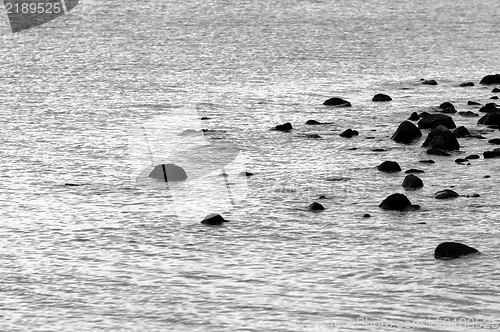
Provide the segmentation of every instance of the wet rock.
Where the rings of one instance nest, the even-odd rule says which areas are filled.
[[[78,186],[82,186],[82,184],[67,183],[65,183],[64,186],[74,187]]]
[[[321,139],[321,136],[317,134],[306,134],[305,137],[313,139]]]
[[[384,161],[383,163],[377,166],[377,168],[379,171],[391,173],[392,172],[397,172],[401,171],[401,169],[398,163],[393,161]]]
[[[420,129],[411,122],[404,120],[398,127],[396,131],[392,136],[391,139],[397,142],[403,143],[407,144],[412,142],[413,140],[422,136]]]
[[[466,82],[462,83],[458,86],[461,87],[467,87],[474,86],[474,83],[472,82]]]
[[[474,155],[470,155],[466,157],[464,158],[468,160],[480,159],[480,156],[476,154],[472,154]]]
[[[460,111],[462,112],[458,112],[458,114],[464,117],[477,117],[480,115],[471,111]]]
[[[441,104],[440,104],[439,108],[443,110],[445,109],[452,108],[450,109],[455,109],[455,106],[450,102],[445,102]]]
[[[440,149],[431,148],[426,151],[427,154],[431,155],[446,156],[450,156],[451,154],[447,152]]]
[[[446,189],[435,193],[435,198],[438,199],[447,199],[459,197],[459,194],[452,190]]]
[[[219,214],[212,213],[212,214],[207,215],[201,222],[202,224],[209,225],[220,225],[227,221]]]
[[[470,161],[468,159],[458,158],[455,160],[455,163],[460,163],[458,164]]]
[[[363,218],[369,218],[372,216],[369,214],[365,214],[364,213]]]
[[[319,204],[321,203],[314,202],[312,203],[308,206],[308,210],[311,211],[323,211],[324,209],[323,205]]]
[[[327,100],[322,105],[333,106],[350,107],[352,106],[351,103],[341,98],[335,97],[334,97]]]
[[[477,124],[492,125],[500,126],[500,113],[495,112],[493,113],[489,113],[482,117],[478,120]]]
[[[433,164],[436,162],[432,160],[421,160],[418,162],[428,164]]]
[[[340,134],[341,137],[350,138],[353,136],[355,136],[359,135],[359,132],[355,130],[353,130],[349,128]]]
[[[379,204],[379,207],[385,210],[389,210],[402,211],[412,206],[412,205],[408,198],[404,195],[399,193],[396,193],[389,196],[385,199]]]
[[[384,152],[387,150],[380,148],[376,148],[371,150],[374,152]]]
[[[495,88],[490,92],[495,93],[499,93],[500,91],[500,89],[499,88]]]
[[[306,125],[320,125],[321,123],[315,120],[308,120],[307,122],[306,120]]]
[[[423,129],[433,129],[439,126],[439,125],[443,125],[449,129],[453,129],[457,127],[456,126],[453,120],[450,116],[443,114],[431,114],[421,119],[418,123],[418,128]]]
[[[445,260],[454,259],[475,253],[479,253],[480,252],[476,249],[461,243],[453,242],[443,242],[436,247],[434,255],[435,259]]]
[[[484,178],[490,178],[492,176],[488,175],[485,175]]]
[[[287,122],[287,123],[275,126],[274,129],[274,130],[281,131],[289,131],[293,129],[293,128],[290,122]]]
[[[438,84],[435,80],[431,79],[432,80],[424,80],[422,83],[422,84],[427,85],[436,85]]]
[[[497,96],[493,96],[489,99],[496,100],[500,98]]]
[[[377,102],[381,102],[392,101],[392,98],[389,96],[385,94],[376,94],[372,99],[372,101]]]
[[[500,74],[495,74],[491,75],[487,75],[481,79],[480,84],[490,85],[493,84],[500,84]]]
[[[442,125],[441,125],[431,131],[426,139],[422,145],[422,147],[428,147],[437,149],[448,150],[458,150],[460,146],[455,136],[449,129]]]
[[[420,119],[419,115],[415,112],[413,112],[410,116],[408,120],[414,121],[418,121]]]
[[[461,126],[457,128],[453,131],[454,136],[458,138],[462,138],[471,135],[468,129],[463,126]]]
[[[206,117],[201,117],[200,120],[208,120],[212,118]]]
[[[407,174],[411,174],[412,173],[416,174],[425,173],[425,171],[418,169],[410,169],[404,172]]]
[[[495,103],[488,103],[479,109],[479,113],[480,112],[486,113],[499,112],[500,110]]]
[[[422,111],[419,115],[420,118],[422,118],[426,117],[430,115],[431,114],[425,111],[423,113]]]
[[[181,167],[174,164],[161,164],[156,166],[150,173],[149,177],[159,180],[167,182],[183,181],[187,179],[188,177],[184,169]]]
[[[243,176],[248,177],[255,175],[253,173],[245,171],[243,171],[239,173],[239,176]]]
[[[480,106],[481,104],[477,102],[473,101],[469,101],[468,100],[467,105],[474,106]]]
[[[412,174],[410,174],[405,177],[403,181],[402,186],[407,189],[415,189],[423,187],[423,183],[421,179],[418,177]]]
[[[326,199],[328,198],[324,195],[322,195],[317,198],[319,199]]]
[[[485,159],[500,158],[500,148],[496,148],[496,149],[489,151],[482,152]]]
[[[500,138],[496,138],[489,140],[488,143],[496,145],[500,145]]]

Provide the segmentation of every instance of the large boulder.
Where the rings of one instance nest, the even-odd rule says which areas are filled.
[[[428,136],[422,145],[422,147],[428,147],[437,149],[448,150],[458,150],[460,146],[455,136],[449,129],[442,125],[441,125],[429,132]]]
[[[411,142],[415,139],[422,136],[422,134],[419,128],[409,121],[404,120],[398,127],[396,131],[391,138],[392,139],[397,142],[403,143],[407,143],[406,144]]]
[[[405,189],[415,189],[423,187],[423,183],[421,179],[418,177],[412,174],[410,174],[405,177],[405,178],[402,185]]]
[[[500,74],[496,74],[492,75],[486,75],[485,78],[484,76],[480,82],[480,84],[490,85],[493,84],[500,84]]]
[[[174,164],[161,164],[156,166],[150,173],[149,177],[159,180],[167,182],[182,181],[186,180],[188,177],[184,169],[181,167]]]
[[[457,128],[453,131],[454,136],[458,138],[462,138],[467,136],[471,136],[470,132],[469,131],[466,127],[462,126],[461,126]]]
[[[351,103],[341,98],[335,97],[334,97],[327,100],[323,103],[323,105],[332,106],[337,106],[348,107],[352,106]]]
[[[399,193],[394,193],[396,194],[392,194],[382,201],[379,205],[379,207],[383,209],[388,210],[402,211],[410,207],[412,207],[412,205],[408,198],[404,195]]]
[[[325,210],[325,209],[322,204],[315,202],[311,203],[308,207],[308,210],[311,211],[321,211]]]
[[[377,168],[379,171],[391,173],[392,172],[397,172],[401,171],[401,169],[398,163],[393,161],[384,161],[383,163],[377,166]]]
[[[483,155],[485,159],[500,158],[500,148],[497,148],[491,151],[487,151],[483,152]]]
[[[479,113],[480,112],[486,113],[499,112],[500,110],[497,106],[497,104],[493,103],[488,103],[479,109]]]
[[[372,99],[372,101],[377,102],[393,101],[392,100],[392,99],[389,95],[383,94],[376,94]]]
[[[435,250],[434,257],[437,259],[446,260],[460,258],[458,257],[480,252],[476,249],[461,243],[453,242],[445,242],[438,245]]]
[[[495,88],[490,92],[495,93],[499,93],[500,91],[500,89],[499,88]]]
[[[450,129],[452,129],[456,128],[456,126],[453,120],[450,116],[443,114],[431,114],[421,119],[418,123],[418,128],[423,129],[433,129],[439,126],[440,125],[442,125]]]
[[[293,129],[293,128],[290,122],[288,122],[283,124],[275,126],[274,129],[274,130],[281,131],[289,131]]]
[[[500,126],[500,113],[495,112],[493,113],[489,113],[485,115],[478,120],[477,124],[491,125],[495,125]]]
[[[221,215],[213,213],[208,215],[201,221],[202,224],[209,225],[220,225],[227,221],[221,216]]]

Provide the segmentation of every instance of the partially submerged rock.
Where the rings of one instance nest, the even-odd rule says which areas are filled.
[[[438,199],[446,199],[459,197],[459,194],[454,191],[449,189],[446,189],[435,193],[435,198]]]
[[[315,202],[311,203],[308,207],[308,210],[311,211],[323,211],[325,209],[322,204]]]
[[[220,225],[227,221],[219,214],[212,213],[212,214],[207,215],[201,222],[202,224],[209,225]]]
[[[335,97],[334,97],[327,100],[322,104],[325,105],[330,106],[334,106],[351,107],[352,106],[350,102],[341,98]]]
[[[404,195],[399,193],[394,193],[396,194],[392,194],[382,201],[379,206],[381,208],[387,210],[402,211],[411,208],[417,209],[417,206],[412,205],[408,198]]]
[[[449,129],[453,129],[457,127],[456,126],[453,120],[450,116],[443,114],[431,114],[421,119],[418,123],[418,127],[421,129],[433,129],[439,126],[439,125],[443,125]]]
[[[500,84],[500,74],[495,74],[491,75],[487,75],[481,79],[480,84],[490,85],[493,84]]]
[[[420,129],[411,122],[409,121],[403,121],[398,127],[396,131],[392,136],[391,139],[397,142],[403,143],[407,144],[412,142],[413,140],[418,138],[422,136]]]
[[[377,102],[381,102],[392,101],[392,99],[389,95],[383,94],[376,94],[372,99],[372,101]]]
[[[436,149],[449,150],[458,150],[460,146],[455,136],[449,129],[442,125],[440,125],[431,131],[426,139],[422,145],[422,147],[428,147]]]
[[[397,172],[401,171],[401,169],[398,163],[394,161],[384,161],[383,163],[377,166],[377,169],[380,171],[385,172],[389,172],[389,173],[393,172]]]
[[[174,164],[161,164],[156,166],[150,173],[149,177],[159,180],[167,182],[183,181],[187,179],[188,177],[184,169],[181,167]]]
[[[415,189],[423,187],[423,181],[418,177],[412,174],[408,174],[403,181],[402,186],[407,189]]]
[[[290,122],[288,122],[283,124],[275,126],[274,129],[274,130],[281,131],[289,131],[293,129],[293,128]]]
[[[443,260],[454,259],[475,253],[479,253],[480,252],[476,249],[461,243],[453,242],[443,242],[436,247],[434,255],[435,258]]]

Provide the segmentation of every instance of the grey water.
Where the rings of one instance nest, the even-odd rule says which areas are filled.
[[[476,326],[498,327],[500,308],[499,163],[493,159],[472,160],[470,165],[457,165],[453,159],[491,149],[484,139],[460,139],[461,151],[450,157],[431,156],[436,164],[420,164],[427,156],[420,143],[402,145],[389,140],[397,125],[413,112],[427,111],[448,100],[460,111],[478,111],[466,101],[490,102],[492,87],[477,84],[484,75],[500,72],[500,2],[496,0],[389,1],[385,0],[156,1],[82,1],[67,14],[41,26],[22,32],[0,36],[1,211],[0,244],[0,331],[199,331],[406,330],[387,325],[420,320],[423,331],[471,331]],[[166,187],[143,176],[164,159],[188,167],[189,181]],[[423,189],[406,193],[401,186],[405,173],[385,174],[374,168],[384,160],[397,160],[403,169],[423,168]],[[445,241],[461,241],[480,250],[481,255],[450,261],[436,261],[433,256],[434,247]],[[379,210],[378,203],[394,192],[404,193],[422,210],[402,213]],[[499,131],[476,126],[477,118],[454,116],[456,123],[478,131],[488,139],[500,136]],[[201,225],[202,214],[221,213],[229,222],[218,228]],[[334,95],[346,98],[354,105],[350,108],[328,108],[321,103]],[[434,192],[449,188],[465,196],[443,202],[433,198]],[[290,121],[295,128],[289,133],[270,131],[273,126]],[[319,214],[306,211],[310,202],[319,200],[327,209]],[[375,93],[388,93],[394,100],[388,103],[370,102]],[[187,129],[214,131],[187,137],[176,135]],[[338,134],[349,127],[361,134],[348,140]],[[419,78],[436,79],[438,86],[421,85]],[[304,125],[309,118],[330,123],[318,126]],[[250,178],[236,176],[242,169],[255,174]],[[476,83],[473,87],[457,87],[468,80]],[[307,138],[306,134],[319,134],[320,139]]]

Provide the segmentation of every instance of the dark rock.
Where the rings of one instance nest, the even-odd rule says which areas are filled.
[[[423,129],[433,129],[439,126],[439,125],[443,125],[449,129],[453,129],[457,127],[456,126],[453,120],[450,116],[443,114],[433,114],[425,117],[418,122],[418,128]]]
[[[441,114],[442,113],[452,114],[458,112],[454,109],[456,108],[448,108],[441,110]]]
[[[422,111],[419,115],[420,118],[422,118],[426,117],[430,115],[431,114],[425,111],[423,113]]]
[[[451,154],[447,152],[440,149],[432,148],[426,151],[427,154],[431,155],[446,156],[450,156]]]
[[[465,159],[470,160],[476,159],[480,159],[480,156],[476,154],[472,154],[474,155],[470,155],[466,157],[465,158]]]
[[[496,138],[489,140],[488,143],[496,145],[500,145],[500,138]]]
[[[320,203],[314,202],[312,203],[308,206],[308,210],[311,211],[320,211],[324,210],[323,204],[322,206]]]
[[[384,152],[387,150],[380,148],[376,148],[371,150],[374,152]]]
[[[310,125],[320,125],[321,123],[315,120],[309,120],[305,122],[307,123],[305,124]]]
[[[471,111],[460,111],[462,112],[458,112],[458,114],[464,117],[477,117],[480,115]]]
[[[319,199],[326,199],[328,198],[324,195],[322,195],[317,198]]]
[[[401,169],[398,163],[393,161],[384,161],[383,163],[377,166],[377,168],[379,171],[386,172],[397,172],[401,171]]]
[[[220,225],[225,222],[227,222],[222,216],[218,214],[213,213],[208,215],[201,221],[202,224],[209,225]]]
[[[371,136],[366,137],[365,139],[369,140],[370,139],[375,139],[375,137]]]
[[[444,110],[445,109],[450,108],[455,109],[454,105],[450,102],[445,102],[441,104],[440,104],[439,108]]]
[[[464,137],[469,136],[471,135],[468,129],[463,126],[461,126],[457,128],[453,131],[453,134],[456,136],[454,137],[460,138]]]
[[[423,183],[421,179],[418,177],[414,175],[410,174],[405,177],[403,182],[402,185],[404,188],[409,189],[414,189],[423,187]]]
[[[446,199],[459,197],[459,194],[452,190],[446,189],[435,193],[435,198],[438,199]]]
[[[184,169],[181,167],[174,164],[161,164],[156,166],[150,173],[149,177],[159,180],[167,182],[180,181],[186,180],[188,177]]]
[[[372,101],[377,102],[393,101],[391,100],[393,99],[389,96],[385,94],[376,94],[372,99]]]
[[[422,136],[420,129],[411,122],[409,121],[403,121],[398,127],[396,131],[391,138],[392,139],[397,142],[404,143],[410,143],[415,139]]]
[[[484,178],[490,178],[492,176],[488,175],[485,175]]]
[[[421,160],[418,162],[423,163],[429,164],[433,164],[436,162],[432,160]]]
[[[496,100],[500,98],[497,96],[493,96],[489,99]]]
[[[462,163],[470,161],[468,159],[458,158],[455,160],[455,163]]]
[[[363,218],[369,218],[372,216],[369,214],[365,214],[364,213]]]
[[[307,134],[305,135],[307,138],[316,139],[320,139],[321,137],[320,135],[316,134]]]
[[[417,169],[410,169],[404,172],[407,174],[415,173],[416,174],[425,173],[425,171]]]
[[[473,101],[469,101],[468,100],[467,105],[476,106],[480,106],[481,104],[477,102]]]
[[[427,85],[437,85],[437,82],[434,80],[424,80],[422,83],[422,84]]]
[[[323,103],[323,105],[332,106],[337,106],[348,107],[352,106],[351,103],[341,98],[335,97],[334,97],[327,100]]]
[[[495,87],[491,92],[494,93],[499,93],[500,91],[500,89]]]
[[[67,183],[65,183],[64,186],[74,187],[78,186],[82,186],[82,184]]]
[[[428,147],[437,149],[450,150],[458,150],[460,146],[455,136],[449,129],[441,125],[431,131],[426,139],[422,145],[422,147]]]
[[[239,173],[239,176],[244,176],[249,177],[254,175],[254,174],[249,172],[243,171]]]
[[[453,242],[445,242],[438,245],[435,250],[434,257],[437,259],[444,260],[455,259],[467,255],[480,252],[476,249],[461,243]]]
[[[402,211],[406,209],[412,205],[408,198],[404,195],[399,193],[396,193],[389,196],[380,203],[379,207],[386,210],[391,210]]]
[[[483,152],[483,155],[485,159],[498,158],[500,158],[500,148],[497,148],[491,151],[487,151]]]
[[[499,112],[500,110],[495,103],[488,103],[479,109],[479,113],[480,112],[486,113]]]
[[[492,125],[500,126],[500,113],[495,112],[493,113],[489,113],[482,117],[478,120],[477,124]]]
[[[293,128],[290,122],[287,122],[287,123],[275,126],[274,130],[281,131],[289,131],[293,129]]]
[[[462,83],[458,86],[461,87],[465,87],[474,86],[474,83],[472,82],[466,82]]]
[[[420,119],[419,115],[415,112],[413,112],[410,116],[408,120],[414,121],[418,121]]]
[[[218,175],[224,177],[229,177],[229,174],[228,174],[224,172],[221,173],[221,174]]]
[[[353,130],[349,128],[340,134],[341,137],[350,138],[353,136],[355,136],[359,135],[359,132],[355,130]]]
[[[208,120],[212,118],[207,117],[202,117],[199,119],[204,120]]]
[[[484,76],[480,82],[480,84],[490,85],[493,84],[500,84],[500,74],[496,74],[492,75],[486,75],[485,78]]]

